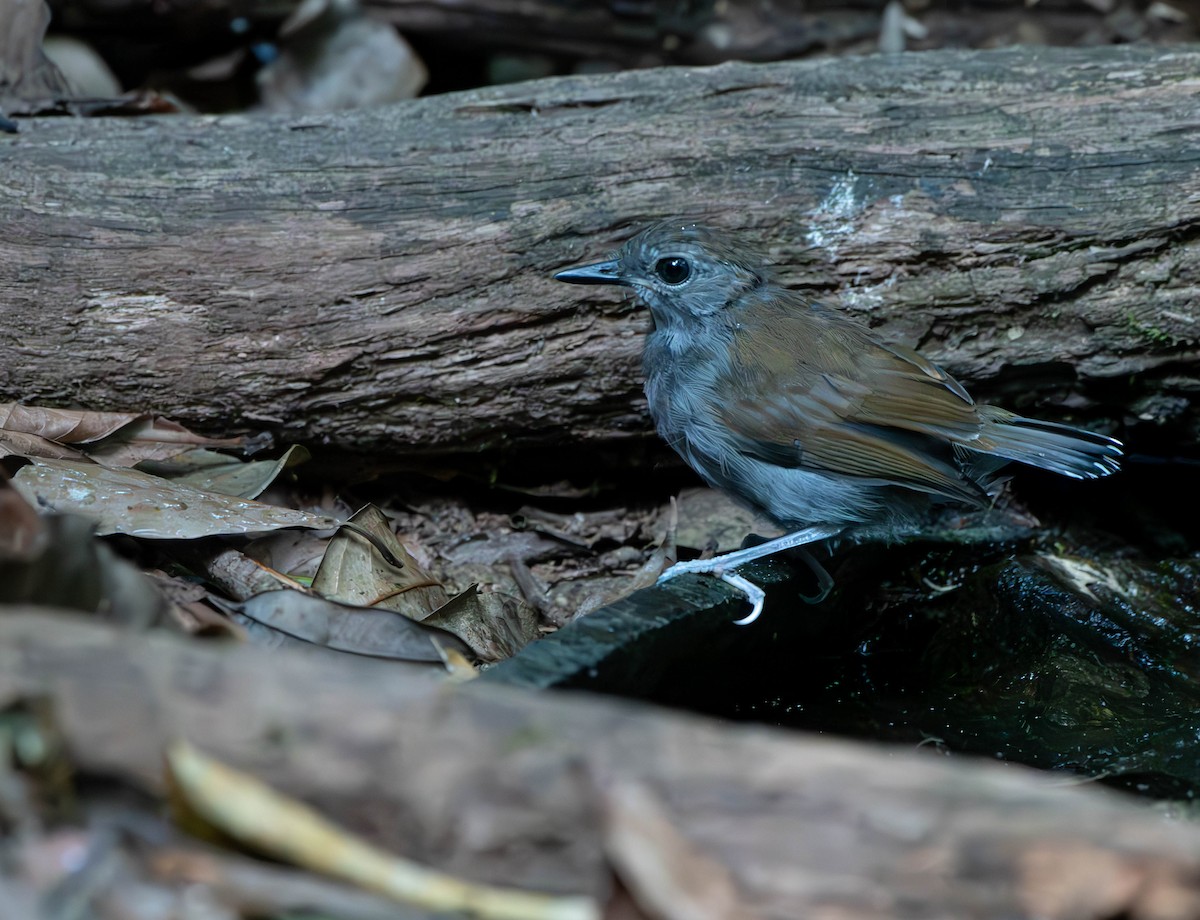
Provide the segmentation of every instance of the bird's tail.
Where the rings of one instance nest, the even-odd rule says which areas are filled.
[[[1019,416],[994,406],[980,406],[980,412],[984,425],[979,438],[969,444],[969,450],[1017,461],[1077,479],[1091,479],[1110,475],[1118,470],[1123,451],[1121,443],[1115,439],[1079,428]]]

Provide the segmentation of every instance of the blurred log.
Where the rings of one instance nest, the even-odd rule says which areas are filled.
[[[854,0],[850,2],[764,3],[759,0],[723,0],[719,3],[681,3],[676,0],[639,0],[599,3],[588,0],[362,0],[362,7],[373,17],[393,23],[404,35],[450,49],[457,60],[470,48],[482,53],[526,53],[629,67],[791,59],[809,52],[875,51],[882,31],[886,0]],[[1113,6],[1080,0],[1020,5],[1004,0],[973,0],[944,8],[935,5],[907,10],[919,28],[905,37],[908,49],[999,47],[1012,44],[1089,45],[1149,40],[1173,44],[1197,40],[1197,23],[1182,10],[1159,12],[1145,9],[1149,4]],[[135,58],[154,57],[162,68],[180,67],[180,56],[191,58],[206,47],[196,42],[197,29],[213,43],[230,42],[229,19],[236,16],[258,26],[257,35],[295,10],[299,0],[157,0],[152,11],[140,0],[50,0],[58,22],[68,22],[73,31],[112,43],[116,16],[126,27],[116,40],[140,49]]]
[[[631,3],[602,3],[575,0],[362,0],[361,6],[373,17],[393,23],[404,35],[449,43],[459,53],[468,48],[524,52],[596,59],[615,65],[644,67],[672,63],[710,64],[728,60],[778,60],[815,50],[841,48],[856,42],[875,42],[886,0],[858,0],[853,4],[773,5],[736,0],[719,4],[681,4],[672,0],[637,0]],[[152,13],[136,0],[50,0],[57,20],[110,42],[114,16],[142,27],[122,39],[127,42],[146,41],[146,32],[157,44],[174,35],[182,55],[197,52],[186,44],[187,30],[199,27],[213,40],[223,32],[228,41],[231,15],[256,23],[275,23],[295,10],[299,0],[162,0]],[[1096,11],[1080,2],[1084,15],[1096,21]]]
[[[600,60],[624,66],[654,66],[672,63],[710,64],[730,60],[778,60],[818,49],[839,48],[856,41],[873,40],[879,31],[883,0],[861,0],[824,9],[745,2],[717,4],[682,4],[668,0],[628,3],[564,2],[560,0],[471,0],[467,3],[432,0],[367,0],[363,6],[409,35],[439,36],[460,46],[464,43]]]
[[[1080,51],[1019,50],[634,72],[515,85],[330,116],[31,121],[0,149],[0,264],[0,399],[162,412],[207,430],[268,429],[288,438],[394,453],[603,442],[647,432],[637,359],[646,316],[621,292],[567,287],[548,278],[557,267],[597,256],[648,220],[685,213],[743,229],[785,267],[785,280],[844,305],[892,338],[919,346],[990,400],[1051,416],[1074,412],[1196,423],[1191,401],[1200,354],[1200,188],[1194,153],[1200,118],[1200,51],[1129,47]]]
[[[1156,813],[1098,790],[1065,786],[1021,769],[717,723],[592,697],[522,693],[495,686],[451,689],[376,661],[331,661],[119,632],[72,616],[9,610],[0,619],[0,706],[36,697],[54,714],[73,763],[85,774],[123,778],[151,792],[162,793],[162,751],[170,741],[183,736],[205,752],[254,773],[389,848],[469,878],[602,896],[609,886],[599,814],[611,790],[646,789],[660,802],[668,820],[702,853],[728,867],[745,900],[764,917],[913,917],[1190,918],[1200,914],[1200,827],[1167,823]]]

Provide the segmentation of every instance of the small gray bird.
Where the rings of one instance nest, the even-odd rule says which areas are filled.
[[[1073,427],[1022,417],[995,406],[978,405],[947,372],[907,347],[885,343],[866,327],[777,284],[763,261],[721,231],[693,224],[664,221],[631,238],[612,259],[560,271],[554,278],[574,283],[632,286],[654,318],[642,354],[646,395],[658,432],[703,479],[793,532],[764,544],[708,559],[677,563],[660,576],[660,582],[688,572],[715,574],[745,593],[754,610],[739,623],[751,623],[763,609],[764,591],[733,571],[743,564],[785,549],[846,533],[895,532],[913,527],[932,503],[955,502],[983,508],[989,503],[998,468],[1013,460],[1079,479],[1099,478],[1118,471],[1123,446],[1112,438]]]

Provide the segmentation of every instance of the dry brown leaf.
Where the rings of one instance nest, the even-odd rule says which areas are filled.
[[[259,594],[237,605],[235,609],[257,622],[290,636],[338,651],[404,661],[443,662],[442,646],[461,652],[468,649],[454,637],[390,610],[340,604],[328,599],[295,590],[282,589]]]
[[[340,112],[346,109],[415,97],[427,80],[427,70],[417,54],[389,24],[367,17],[356,3],[303,0],[280,29],[280,55],[257,73],[257,81],[263,108],[274,111]]]
[[[0,457],[10,456],[25,457],[45,457],[61,459],[86,459],[80,451],[65,446],[37,435],[19,431],[11,431],[0,428]]]
[[[171,575],[160,570],[150,570],[145,573],[154,583],[167,602],[167,613],[173,623],[184,632],[191,635],[229,637],[243,642],[248,638],[243,628],[209,604],[210,592],[201,584]]]
[[[473,585],[421,620],[424,624],[437,627],[455,635],[465,642],[482,661],[491,662],[510,657],[539,636],[537,613],[532,607],[515,597],[497,592],[480,592],[477,585]]]
[[[261,564],[295,579],[307,579],[306,583],[310,584],[318,569],[329,542],[329,538],[308,530],[282,530],[254,539],[242,548],[243,554]]]
[[[341,523],[330,517],[192,489],[133,469],[111,468],[88,462],[35,458],[13,476],[13,484],[31,504],[45,510],[80,513],[94,520],[101,535],[121,533],[137,537],[160,539],[191,539],[210,536],[264,532],[289,527],[332,529]]]
[[[133,422],[98,441],[89,443],[86,453],[94,459],[108,466],[133,466],[144,461],[165,461],[194,448],[210,448],[231,449],[243,447],[247,441],[243,438],[213,438],[200,435],[173,421],[161,417],[139,416]]]
[[[449,678],[453,682],[464,682],[472,680],[478,677],[480,673],[466,657],[455,649],[445,649],[444,662]]]
[[[99,412],[29,406],[18,403],[11,402],[0,404],[0,428],[32,434],[61,443],[83,443],[100,440],[144,417],[136,413]]]
[[[698,487],[682,491],[678,497],[678,525],[676,539],[678,545],[703,550],[710,547],[717,551],[734,550],[740,548],[745,537],[752,532],[768,537],[780,536],[783,532],[782,528],[743,506],[727,495],[715,489]]]
[[[143,460],[137,464],[137,469],[168,479],[175,483],[211,492],[249,499],[257,498],[285,470],[309,459],[310,453],[303,446],[292,445],[278,459],[249,461],[203,448],[191,448],[165,461]]]
[[[51,17],[49,7],[43,0],[0,0],[0,21],[5,27],[0,31],[0,108],[10,113],[36,112],[42,105],[71,95],[69,85],[58,69],[46,56],[41,45]]]
[[[47,441],[61,445],[86,445],[87,455],[108,466],[132,466],[142,460],[168,458],[195,447],[230,448],[242,446],[242,438],[210,438],[196,434],[176,422],[143,414],[50,408],[10,402],[0,404],[0,457],[6,452],[22,456],[65,456],[45,446]]]
[[[312,584],[313,591],[324,597],[350,605],[391,610],[418,621],[446,603],[447,595],[439,582],[422,568],[395,536],[388,519],[376,506],[367,505],[348,520],[372,535],[402,565],[396,566],[384,559],[377,547],[361,535],[347,528],[340,530],[330,541]]]

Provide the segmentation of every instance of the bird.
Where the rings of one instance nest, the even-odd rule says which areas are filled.
[[[713,574],[743,593],[753,609],[736,623],[752,623],[762,612],[766,593],[736,569],[773,553],[839,536],[889,535],[915,529],[934,504],[989,507],[1002,483],[997,471],[1014,461],[1085,481],[1117,472],[1124,449],[1116,439],[1077,427],[1026,417],[993,405],[978,404],[946,370],[905,345],[892,343],[844,313],[781,285],[767,261],[734,233],[701,224],[667,219],[635,234],[609,259],[557,271],[555,280],[632,287],[653,318],[643,348],[644,391],[657,432],[703,480],[786,529],[784,536],[723,555],[677,563],[658,577],[660,583],[687,573]]]

